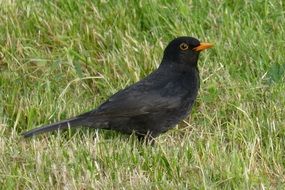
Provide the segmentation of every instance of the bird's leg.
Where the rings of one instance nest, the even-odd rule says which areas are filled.
[[[150,132],[146,132],[148,133],[143,135],[141,134],[137,134],[138,139],[141,143],[145,143],[147,145],[151,145],[152,147],[155,143],[155,136],[153,136]]]

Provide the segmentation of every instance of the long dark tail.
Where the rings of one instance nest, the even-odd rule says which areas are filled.
[[[73,118],[65,120],[55,123],[47,125],[41,126],[43,127],[36,128],[26,132],[22,133],[22,134],[25,138],[34,136],[43,133],[58,130],[66,129],[70,127],[75,127],[85,125],[87,124],[86,119],[85,117],[77,117]]]

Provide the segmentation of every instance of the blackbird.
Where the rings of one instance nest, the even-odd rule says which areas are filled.
[[[128,134],[134,133],[140,140],[152,140],[159,135],[174,127],[177,123],[188,115],[196,98],[200,84],[199,73],[197,63],[200,51],[212,47],[211,43],[200,43],[200,41],[192,37],[183,36],[175,39],[170,42],[166,48],[160,65],[157,69],[145,78],[124,89],[119,91],[113,95],[97,108],[90,111],[66,120],[33,129],[22,134],[25,137],[30,137],[42,133],[56,130],[84,126],[99,129],[113,130]]]

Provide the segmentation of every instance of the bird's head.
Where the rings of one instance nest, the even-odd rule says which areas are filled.
[[[208,48],[211,48],[213,45],[209,43],[202,43],[198,40],[192,37],[188,37],[184,36],[186,37],[179,37],[171,41],[166,48],[164,52],[163,62],[170,64],[172,63],[183,64],[196,67],[197,66],[197,62],[200,51],[202,51]]]

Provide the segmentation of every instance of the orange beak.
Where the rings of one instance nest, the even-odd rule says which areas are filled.
[[[195,51],[200,51],[213,47],[213,44],[207,43],[200,43],[200,45],[192,49]]]

